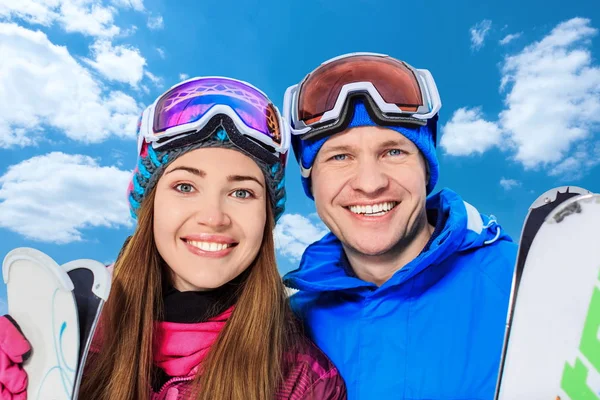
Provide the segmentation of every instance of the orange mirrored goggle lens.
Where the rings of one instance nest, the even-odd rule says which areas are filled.
[[[343,86],[350,83],[361,82],[371,82],[386,103],[397,105],[404,112],[416,112],[418,108],[424,104],[423,97],[416,77],[413,71],[404,63],[389,57],[363,55],[338,59],[319,67],[309,75],[300,87],[298,102],[298,118],[308,124],[317,122],[324,113],[333,109]]]

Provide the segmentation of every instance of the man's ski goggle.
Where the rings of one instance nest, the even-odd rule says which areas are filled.
[[[138,153],[141,149],[143,141],[150,143],[154,149],[159,149],[175,142],[179,143],[185,138],[191,140],[201,140],[212,135],[218,126],[232,123],[240,135],[229,135],[234,143],[243,140],[242,148],[260,146],[274,157],[284,160],[289,147],[289,130],[283,122],[278,110],[264,93],[249,83],[225,77],[200,77],[190,79],[174,86],[162,95],[144,111],[139,122]],[[213,118],[218,115],[222,118]]]
[[[314,139],[343,130],[349,114],[350,100],[356,97],[362,97],[376,123],[384,125],[395,124],[409,124],[426,125],[428,120],[435,116],[441,107],[441,100],[434,79],[428,70],[414,68],[406,63],[383,54],[369,53],[351,53],[326,61],[305,77],[302,82],[287,88],[284,99],[284,120],[291,126],[292,134],[299,135],[303,139]]]

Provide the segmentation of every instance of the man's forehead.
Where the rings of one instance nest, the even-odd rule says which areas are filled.
[[[412,142],[399,132],[385,127],[373,126],[364,126],[360,127],[355,127],[336,134],[327,140],[322,147],[322,151],[338,147],[353,147],[357,146],[362,147],[375,147],[384,146],[390,144],[407,144]]]

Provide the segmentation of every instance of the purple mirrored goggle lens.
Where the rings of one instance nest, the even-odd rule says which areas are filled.
[[[174,88],[161,97],[156,106],[153,124],[153,130],[156,135],[170,128],[198,121],[214,106],[219,104],[229,106],[247,126],[267,136],[275,143],[281,144],[281,129],[275,108],[265,96],[255,89],[243,83],[223,78],[203,78],[184,83]]]

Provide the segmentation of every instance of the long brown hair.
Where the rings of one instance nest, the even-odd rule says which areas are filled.
[[[202,373],[193,380],[194,399],[215,400],[272,400],[281,380],[284,354],[299,342],[295,323],[276,264],[273,233],[274,223],[270,202],[266,201],[267,219],[261,248],[241,285],[234,311],[201,366]],[[161,318],[163,280],[167,279],[166,265],[160,256],[154,242],[153,221],[155,190],[151,190],[141,206],[136,230],[115,263],[111,293],[103,311],[101,333],[102,351],[88,360],[79,398],[93,400],[147,400],[150,394],[153,364],[152,351],[154,321]]]

